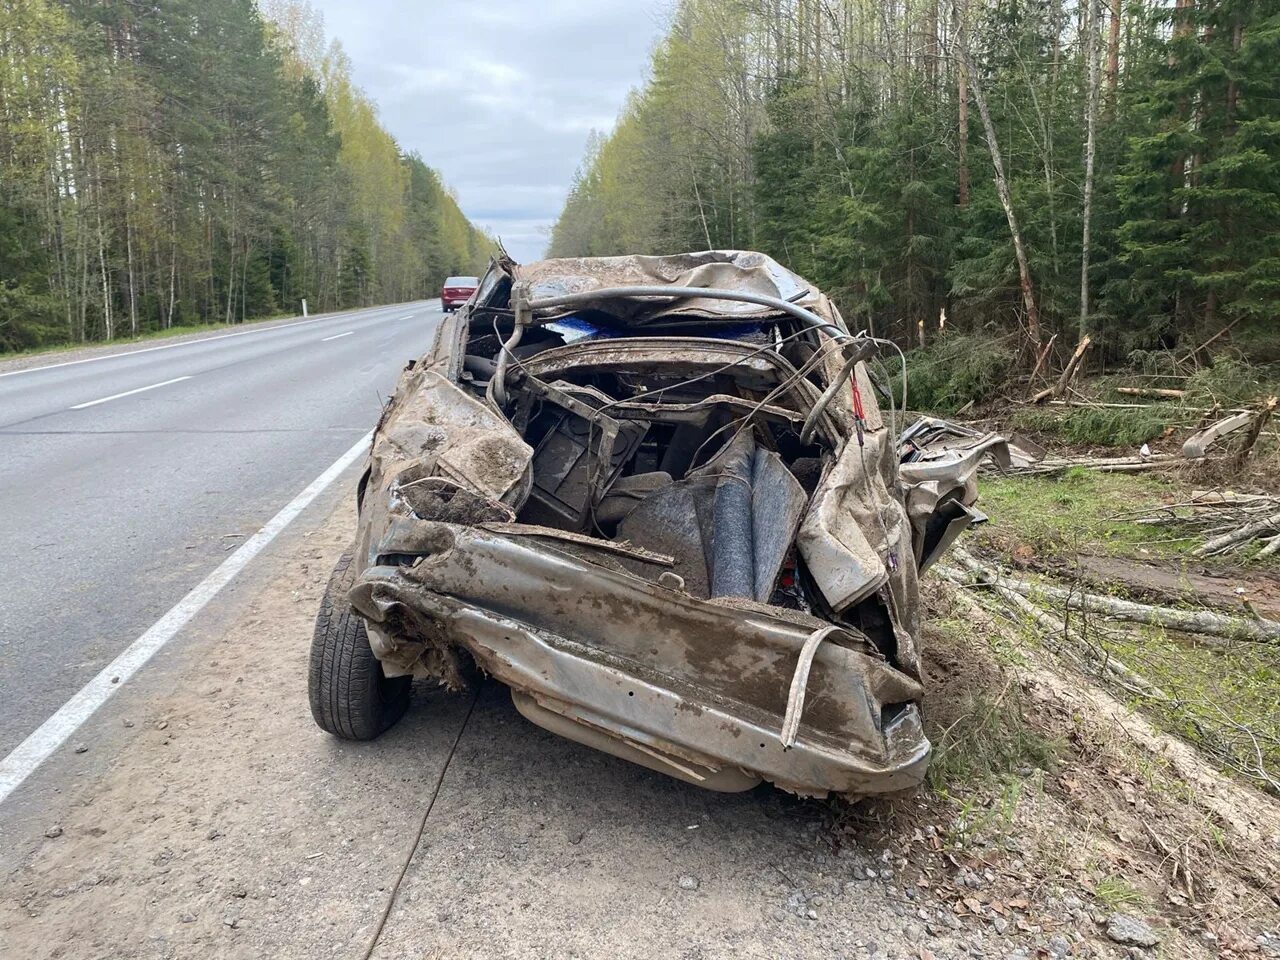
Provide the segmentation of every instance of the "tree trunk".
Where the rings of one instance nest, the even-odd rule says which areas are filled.
[[[1084,593],[1074,588],[1062,587],[1042,582],[1032,583],[1011,578],[977,560],[962,549],[955,549],[954,554],[966,567],[984,577],[993,578],[1002,587],[1026,596],[1039,597],[1063,603],[1067,608],[1102,614],[1130,622],[1142,623],[1187,632],[1217,636],[1232,640],[1243,640],[1272,644],[1280,642],[1280,623],[1264,619],[1248,620],[1204,610],[1189,610],[1148,605],[1097,594]]]
[[[931,91],[935,89],[938,75],[939,44],[938,35],[938,0],[927,0],[926,5],[924,29],[925,33],[925,72]]]
[[[1119,63],[1119,47],[1121,27],[1121,17],[1122,11],[1121,0],[1110,0],[1109,9],[1110,17],[1108,47],[1108,54],[1106,82],[1109,93],[1112,110],[1116,107],[1117,98]]]
[[[962,67],[970,79],[974,101],[978,109],[993,166],[998,195],[1007,219],[1019,271],[1021,291],[1026,317],[1026,331],[1030,341],[1038,346],[1041,341],[1041,327],[1032,278],[1025,246],[1014,208],[996,132],[981,85],[965,44],[967,40],[962,36],[957,44],[962,62]]]
[[[1090,293],[1089,272],[1091,245],[1091,216],[1093,195],[1096,140],[1096,122],[1098,91],[1098,64],[1097,47],[1098,33],[1096,21],[1097,0],[1087,0],[1086,17],[1086,55],[1088,59],[1088,84],[1086,102],[1086,141],[1084,155],[1085,177],[1083,193],[1079,333],[1082,339],[1087,337],[1089,332]]]
[[[106,254],[106,241],[100,206],[101,202],[100,185],[95,185],[94,193],[98,195],[94,198],[97,228],[97,244],[101,286],[103,300],[104,338],[108,341],[112,341],[114,334],[114,325],[112,311],[112,300]]]
[[[958,108],[957,152],[958,156],[958,204],[962,207],[968,206],[969,198],[969,173],[967,152],[968,140],[968,92],[965,68],[961,64],[957,70]]]
[[[1237,74],[1235,70],[1230,70],[1226,100],[1226,131],[1228,136],[1234,134],[1236,127],[1236,115],[1239,94]],[[1237,58],[1242,45],[1243,29],[1242,23],[1238,20],[1233,24],[1232,41],[1233,60]]]
[[[125,228],[129,293],[130,324],[131,336],[136,337],[138,333],[135,263],[134,259],[133,228],[131,219],[126,211]]]

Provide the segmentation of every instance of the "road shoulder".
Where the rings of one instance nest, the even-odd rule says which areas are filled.
[[[475,698],[417,685],[407,718],[374,744],[343,744],[318,731],[309,715],[304,685],[312,619],[333,564],[355,527],[350,482],[330,491],[142,673],[104,707],[79,737],[0,810],[0,957],[361,957],[385,911],[389,911],[374,957],[806,957],[907,958],[1125,956],[1127,949],[1106,941],[1107,915],[1058,871],[1032,881],[1022,857],[1038,857],[1037,836],[1133,856],[1134,831],[1114,842],[1098,835],[1093,804],[1087,831],[1044,789],[1043,824],[1023,823],[983,840],[980,833],[1002,825],[999,802],[967,807],[950,827],[939,819],[946,805],[927,792],[859,811],[839,802],[801,800],[765,786],[736,796],[703,791],[550,735],[521,719],[498,684],[482,682]]]

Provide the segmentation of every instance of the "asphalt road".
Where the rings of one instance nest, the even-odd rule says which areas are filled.
[[[48,365],[0,375],[0,757],[4,756],[372,427],[405,362],[424,353],[440,315],[437,301],[348,312],[170,345],[162,344],[79,363],[51,354]]]

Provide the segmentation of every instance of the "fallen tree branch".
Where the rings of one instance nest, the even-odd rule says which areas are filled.
[[[1133,747],[1159,760],[1161,768],[1190,788],[1187,792],[1187,806],[1223,828],[1233,844],[1247,845],[1250,855],[1240,861],[1250,881],[1274,897],[1280,860],[1275,854],[1274,827],[1280,808],[1275,798],[1259,790],[1257,783],[1244,784],[1227,775],[1191,742],[1161,730],[1126,699],[1117,699],[1110,691],[1031,651],[1024,662],[1012,668],[1028,694],[1039,702],[1067,712],[1092,731],[1122,734]],[[1003,622],[975,598],[973,590],[956,590],[952,596],[970,613],[975,637],[996,635],[1015,642]],[[1208,741],[1202,745],[1218,762],[1226,759],[1217,745]],[[1254,781],[1252,770],[1245,772]]]
[[[1192,552],[1196,556],[1209,556],[1226,550],[1270,531],[1280,531],[1280,511],[1268,516],[1244,525],[1207,541]]]
[[[1062,395],[1075,374],[1085,353],[1091,344],[1091,338],[1086,334],[1080,341],[1058,380],[1054,385],[1039,392],[1032,397],[1032,403],[1040,403],[1051,397],[1058,397]]]
[[[1057,337],[1057,333],[1054,333],[1049,339],[1039,353],[1036,363],[1029,379],[1029,383],[1034,383],[1042,368]]]
[[[1120,394],[1132,396],[1160,398],[1181,399],[1186,396],[1187,390],[1145,387],[1116,387],[1115,392]]]
[[[1032,583],[1004,576],[997,570],[982,563],[959,547],[953,549],[953,554],[964,566],[1001,586],[1024,596],[1040,596],[1061,602],[1068,608],[1098,613],[1130,622],[1141,623],[1192,633],[1221,637],[1231,640],[1246,640],[1265,643],[1280,643],[1280,622],[1262,619],[1248,620],[1204,610],[1196,611],[1153,606],[1096,594],[1085,593],[1045,583]]]
[[[997,595],[1047,631],[1045,638],[1049,647],[1061,653],[1075,653],[1066,647],[1072,636],[1066,622],[1042,609],[1020,594],[996,582],[985,584]],[[1108,652],[1099,657],[1095,655],[1092,659],[1098,660],[1102,670],[1128,686],[1135,692],[1155,699],[1168,700],[1167,694]],[[973,587],[962,572],[939,564],[933,567],[932,571],[962,590],[972,591]]]
[[[1142,472],[1173,466],[1179,466],[1185,462],[1181,458],[1166,454],[1152,454],[1147,457],[1126,457],[1071,459],[1063,458],[1045,459],[1023,467],[1011,468],[1008,472],[1014,474],[1026,474],[1033,475],[1057,473],[1075,467],[1079,467],[1099,472],[1116,473]]]
[[[1207,340],[1196,347],[1182,359],[1182,363],[1188,362],[1196,359],[1197,355],[1217,340],[1229,332],[1239,323],[1241,318],[1237,318],[1221,329]]]

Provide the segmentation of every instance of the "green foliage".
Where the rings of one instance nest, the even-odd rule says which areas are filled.
[[[1257,401],[1265,393],[1274,394],[1280,376],[1274,371],[1268,372],[1238,358],[1229,356],[1220,356],[1213,364],[1198,371],[1186,382],[1186,404],[1200,407],[1235,407],[1248,405]]]
[[[1171,404],[1152,404],[1138,409],[1120,409],[1084,407],[1055,410],[1033,408],[1017,410],[1010,419],[1011,426],[1020,431],[1032,433],[1049,441],[1055,441],[1073,445],[1136,448],[1160,436],[1171,422],[1178,422],[1180,408]]]
[[[1273,65],[1280,54],[1280,8],[1259,0],[1230,0],[1221,3],[1198,4],[1178,13],[1157,5],[1152,16],[1174,24],[1165,59],[1151,61],[1141,74],[1133,109],[1134,126],[1117,180],[1119,203],[1125,219],[1119,230],[1121,259],[1128,267],[1129,306],[1141,315],[1163,318],[1167,329],[1214,328],[1236,320],[1265,320],[1274,326],[1280,294],[1280,82]]]
[[[1016,693],[1007,687],[993,694],[968,691],[949,710],[959,714],[937,738],[928,775],[931,786],[941,791],[965,783],[1012,776],[1027,768],[1053,770],[1058,758],[1058,745],[1038,732],[1024,715]]]
[[[1121,361],[1136,351],[1176,350],[1180,357],[1231,323],[1214,350],[1235,346],[1257,363],[1280,359],[1280,106],[1280,11],[1271,0],[1237,0],[1176,6],[1169,0],[1121,6],[1123,46],[1108,52],[1107,16],[1099,19],[1100,67],[1087,317],[1080,317],[1088,66],[1079,10],[1048,1],[968,4],[963,37],[914,5],[893,7],[842,0],[821,6],[809,0],[680,0],[642,88],[631,97],[611,134],[593,139],[552,237],[553,255],[656,252],[712,246],[761,249],[833,295],[849,323],[912,344],[920,323],[932,342],[945,309],[947,331],[1021,335],[1026,319],[1009,218],[996,191],[990,147],[976,109],[980,89],[995,130],[1044,333],[1071,345],[1083,326],[1098,344],[1091,356]],[[924,391],[940,408],[980,396],[988,389],[980,374],[974,383]],[[958,57],[942,48],[942,32],[952,45],[965,41],[975,67],[961,96]],[[1012,360],[1027,364],[1036,354],[1022,348]]]
[[[977,405],[993,400],[1007,385],[1009,371],[1014,361],[1014,351],[1009,339],[979,334],[950,334],[940,338],[931,345],[907,352],[908,400],[911,409],[950,414],[970,403]],[[900,390],[900,382],[894,390]]]
[[[160,0],[142,6],[113,0],[12,0],[0,6],[0,352],[58,343],[133,337],[189,323],[233,322],[299,309],[305,297],[313,311],[431,296],[448,272],[478,272],[493,244],[465,219],[435,174],[416,156],[405,156],[377,119],[375,108],[350,80],[348,65],[336,45],[324,51],[320,19],[302,2],[271,3],[285,27],[265,23],[254,0]]]
[[[55,341],[58,335],[57,316],[57,301],[51,295],[34,292],[27,287],[0,280],[0,352],[16,351],[39,347]]]

